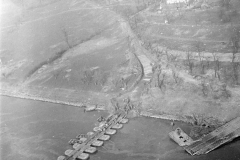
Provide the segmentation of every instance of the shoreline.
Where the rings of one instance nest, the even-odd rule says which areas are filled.
[[[5,96],[10,97],[23,99],[30,100],[39,101],[43,102],[59,104],[66,105],[74,107],[84,108],[88,109],[88,107],[91,108],[93,108],[92,110],[106,110],[104,106],[102,105],[96,105],[96,107],[94,108],[92,107],[95,105],[89,104],[85,104],[81,102],[74,102],[59,100],[54,99],[50,98],[43,97],[32,95],[28,93],[24,93],[16,92],[12,93],[9,91],[4,91],[9,93],[3,93],[1,90],[0,92],[0,96]],[[90,109],[89,111],[91,111]]]
[[[28,96],[24,95],[19,95],[9,94],[5,94],[1,92],[0,91],[0,95],[3,96],[11,97],[16,98],[24,99],[28,100],[32,100],[46,102],[50,103],[63,104],[76,107],[82,107],[84,106],[83,103],[80,102],[80,103],[67,102],[63,101],[55,100],[46,98],[38,97],[27,95]]]
[[[194,124],[194,120],[191,118],[186,117],[188,116],[181,116],[164,113],[162,114],[156,114],[146,111],[141,111],[140,114],[140,116],[153,118],[167,120],[172,121],[176,121],[192,124]]]
[[[134,118],[138,118],[142,117],[147,118],[151,118],[163,120],[166,120],[174,123],[175,121],[178,122],[193,125],[191,126],[193,133],[197,135],[200,137],[204,134],[200,133],[203,131],[208,130],[212,128],[217,128],[215,127],[225,124],[225,122],[221,122],[221,125],[220,124],[214,124],[216,125],[211,124],[208,128],[204,127],[203,129],[202,124],[196,124],[195,118],[188,115],[175,115],[168,113],[159,113],[158,111],[154,111],[157,112],[153,114],[154,110],[150,111],[146,110],[141,110],[135,109],[128,111],[133,113],[133,117],[130,112],[130,117],[130,119]],[[0,90],[0,96],[5,96],[14,98],[18,98],[28,100],[32,100],[46,102],[50,103],[61,104],[71,106],[73,107],[84,108],[84,112],[99,111],[104,111],[110,113],[112,112],[112,108],[108,108],[108,106],[98,105],[99,104],[91,105],[85,105],[81,102],[75,103],[77,102],[68,102],[59,100],[55,100],[47,98],[38,97],[29,95],[18,94],[17,96],[16,92],[13,94],[2,93]],[[200,132],[193,131],[196,127],[200,129],[201,128],[201,132]]]
[[[85,105],[81,102],[68,102],[59,100],[55,100],[48,98],[39,97],[31,95],[25,95],[18,93],[12,94],[14,93],[2,93],[0,90],[0,95],[14,98],[18,98],[22,99],[39,101],[44,102],[50,103],[61,104],[70,106],[74,107],[85,108],[87,112],[92,111],[110,111],[105,107],[100,105],[99,107],[97,104],[95,108],[93,108],[93,105],[89,105],[89,109],[87,105]],[[165,114],[155,114],[148,111],[143,111],[145,110],[141,111],[137,117],[141,116],[144,117],[148,117],[153,118],[166,120],[173,121],[179,121],[181,122],[193,124],[194,123],[193,119],[188,118],[185,116],[180,116],[168,114],[164,113]]]

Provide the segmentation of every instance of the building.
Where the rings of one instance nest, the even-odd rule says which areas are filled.
[[[188,3],[189,0],[167,0],[167,4],[181,3]]]

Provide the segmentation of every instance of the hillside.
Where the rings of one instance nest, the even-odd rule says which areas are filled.
[[[85,0],[78,1],[74,0],[57,0],[53,1],[32,1],[32,3],[12,1],[3,1],[4,9],[1,16],[10,18],[2,18],[1,32],[2,36],[1,55],[1,93],[5,95],[42,100],[79,106],[85,106],[85,104],[103,105],[102,109],[113,109],[110,102],[110,98],[116,98],[119,102],[129,96],[135,105],[134,116],[139,112],[148,112],[161,115],[163,114],[175,116],[174,120],[186,118],[199,124],[218,125],[239,115],[240,76],[239,53],[240,32],[239,27],[239,8],[240,4],[238,0],[232,0],[229,6],[223,5],[217,0],[212,3],[203,3],[203,1],[195,1],[187,5],[182,3],[170,4],[154,1],[123,0],[115,1]]]
[[[127,37],[122,31],[117,20],[117,16],[110,11],[100,6],[89,1],[76,1],[72,0],[67,2],[63,1],[55,1],[49,4],[34,8],[30,7],[26,9],[20,6],[13,1],[6,2],[5,7],[16,9],[12,10],[6,10],[2,16],[12,15],[11,21],[8,19],[4,19],[1,28],[3,41],[1,51],[1,60],[2,64],[1,77],[1,81],[16,86],[21,89],[31,88],[37,90],[47,88],[47,93],[60,89],[62,93],[61,97],[66,96],[64,92],[84,91],[103,92],[119,92],[123,88],[125,83],[127,83],[126,87],[131,86],[138,76],[130,74],[135,71],[134,66],[137,62],[132,54],[128,52],[128,42]]]
[[[146,39],[152,42],[159,42],[163,46],[167,47],[170,49],[175,49],[184,51],[188,50],[195,51],[197,50],[196,43],[202,42],[204,46],[201,48],[203,51],[214,52],[228,53],[232,51],[231,46],[229,43],[229,39],[235,34],[235,30],[239,30],[240,22],[240,16],[239,18],[240,10],[240,6],[239,1],[232,0],[228,6],[221,6],[220,1],[210,2],[206,2],[206,6],[198,6],[193,4],[189,6],[184,5],[170,4],[172,5],[161,4],[161,9],[159,9],[159,5],[153,7],[140,14],[142,19],[138,22],[142,29],[142,33]]]

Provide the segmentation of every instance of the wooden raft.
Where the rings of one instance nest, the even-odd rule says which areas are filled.
[[[189,154],[193,155],[197,155],[206,154],[220,146],[230,141],[239,136],[240,136],[240,117],[237,117],[224,125],[220,127],[208,134],[200,138],[199,140],[195,141],[189,145],[184,146],[184,148]]]

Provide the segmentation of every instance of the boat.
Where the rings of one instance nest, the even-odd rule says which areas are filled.
[[[94,146],[99,147],[103,145],[103,141],[96,140],[92,142],[92,146]]]
[[[80,160],[85,160],[89,158],[89,154],[85,153],[82,153],[76,158]]]
[[[112,114],[111,114],[106,118],[106,122],[109,122],[113,117],[114,119],[114,115]]]
[[[85,137],[83,137],[79,139],[79,142],[83,143],[84,142],[88,139]]]
[[[87,135],[89,137],[93,136],[94,134],[94,132],[88,132]]]
[[[101,128],[109,126],[108,125],[105,121],[100,123],[99,124],[100,129]]]
[[[73,145],[79,141],[75,139],[71,139],[68,143],[71,145]]]
[[[99,140],[101,140],[106,141],[110,139],[110,136],[108,135],[104,135],[100,137]]]
[[[123,127],[123,125],[118,123],[114,125],[111,127],[114,129],[119,129]]]
[[[101,128],[99,127],[94,127],[93,130],[94,131],[96,132],[101,131]]]
[[[82,144],[76,143],[73,145],[73,147],[75,150],[79,148],[81,145]]]
[[[193,143],[193,142],[192,138],[187,135],[182,129],[178,127],[179,128],[175,128],[177,129],[169,133],[170,138],[174,140],[175,142],[179,144],[179,146],[187,146]]]
[[[67,150],[63,153],[67,156],[71,156],[71,155],[73,151],[74,150],[69,149]]]
[[[56,159],[59,160],[63,160],[67,157],[63,156],[60,156]]]
[[[102,122],[107,120],[103,117],[101,115],[97,120],[98,122]]]
[[[128,122],[128,119],[124,118],[121,120],[120,119],[120,123],[124,124]]]
[[[78,139],[85,137],[87,136],[83,134],[80,134],[75,137]]]
[[[94,153],[98,150],[97,149],[96,147],[90,147],[86,149],[85,152],[90,153]]]
[[[110,115],[106,118],[106,122],[110,122],[110,121],[118,118],[120,116],[116,114],[112,114]]]
[[[87,140],[87,136],[83,134],[80,134],[77,136],[76,137],[80,143],[82,143],[86,141]]]
[[[94,131],[96,132],[105,130],[108,126],[108,124],[104,122],[105,123],[100,123],[98,127],[94,127],[93,130]]]
[[[116,132],[116,130],[112,129],[107,129],[106,132],[106,134],[111,135],[115,134]]]

